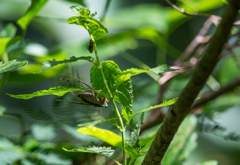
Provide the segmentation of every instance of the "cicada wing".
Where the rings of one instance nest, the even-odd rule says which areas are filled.
[[[93,89],[91,87],[82,81],[72,77],[66,76],[59,76],[58,79],[58,81],[61,86],[76,87],[89,89]]]
[[[74,102],[68,101],[57,99],[56,100],[58,101],[70,103],[76,104],[87,105],[96,106],[94,105],[83,102]]]
[[[72,94],[75,98],[75,99],[81,103],[85,103],[79,96],[80,94],[89,93],[94,93],[91,91],[87,89],[92,89],[91,87],[82,81],[72,77],[66,76],[59,76],[58,79],[59,84],[62,86],[74,87],[85,88],[86,90],[73,91],[71,92]]]

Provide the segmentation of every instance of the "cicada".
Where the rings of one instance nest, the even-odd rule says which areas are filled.
[[[78,104],[95,106],[96,107],[108,107],[109,100],[106,98],[93,91],[90,91],[94,89],[88,85],[84,82],[75,78],[67,76],[59,76],[58,79],[58,81],[61,86],[76,87],[85,88],[86,90],[72,91],[71,92],[71,93],[75,98],[78,102],[73,102],[63,101],[65,102]],[[92,89],[90,90],[87,89]],[[61,99],[60,101],[62,101]]]
[[[93,51],[93,41],[91,39],[90,42],[88,46],[87,47],[88,50],[91,54]]]

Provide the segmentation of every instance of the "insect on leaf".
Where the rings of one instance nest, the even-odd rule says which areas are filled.
[[[89,105],[97,107],[101,107],[103,106],[107,107],[109,102],[110,101],[106,98],[93,91],[93,88],[88,85],[82,81],[68,76],[59,76],[58,78],[58,82],[59,82],[61,86],[73,87],[77,87],[82,88],[85,90],[73,91],[71,92],[72,94],[78,102],[68,102],[70,103],[74,103],[78,104]],[[63,101],[66,102],[68,101]]]

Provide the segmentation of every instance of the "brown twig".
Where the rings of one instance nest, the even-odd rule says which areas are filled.
[[[209,93],[208,93],[203,97],[200,99],[194,102],[193,107],[192,105],[192,109],[200,106],[210,101],[211,101],[225,93],[231,90],[240,85],[240,77],[232,81],[226,85],[222,87],[217,91]]]
[[[188,13],[183,9],[178,8],[177,6],[173,4],[170,0],[166,0],[167,3],[175,9],[181,13],[186,15],[189,16],[200,16],[207,17],[211,17],[211,15],[203,13],[195,13],[197,14]]]
[[[203,36],[206,34],[210,27],[212,23],[212,22],[211,18],[210,18],[206,20],[199,32],[195,37],[184,51],[177,61],[173,63],[175,64],[173,65],[177,65],[184,61],[202,41],[203,40]]]
[[[170,109],[157,133],[143,162],[142,165],[160,164],[172,140],[180,125],[190,110],[192,105],[198,94],[205,84],[209,76],[217,63],[219,55],[220,55],[223,48],[228,39],[229,34],[235,20],[238,14],[239,4],[240,6],[240,1],[236,0],[230,0],[224,11],[223,15],[222,20],[217,29],[211,40],[211,41],[202,58],[196,67],[187,85],[183,90],[174,106]]]

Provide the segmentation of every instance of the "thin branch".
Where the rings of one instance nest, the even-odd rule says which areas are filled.
[[[195,102],[192,107],[193,108],[195,108],[204,104],[212,100],[213,100],[219,96],[231,90],[240,85],[240,77],[232,81],[226,85],[222,87],[217,91],[206,94],[204,97],[196,101]]]
[[[197,14],[188,13],[183,9],[178,8],[178,7],[169,0],[166,0],[167,3],[175,9],[181,13],[188,16],[200,16],[207,17],[211,17],[211,15],[203,13],[195,13]]]
[[[212,22],[211,18],[210,18],[206,20],[199,32],[195,37],[184,51],[177,61],[173,63],[176,65],[184,61],[190,54],[199,44],[202,40],[203,36],[206,34],[210,27],[212,23]]]
[[[203,57],[197,65],[187,85],[183,90],[178,99],[176,103],[168,112],[161,126],[158,131],[156,136],[152,143],[148,152],[142,164],[143,165],[150,165],[155,164],[157,165],[161,163],[162,159],[166,152],[172,140],[180,125],[191,109],[191,107],[198,94],[205,84],[209,76],[213,70],[218,61],[218,58],[227,40],[234,22],[238,14],[239,4],[240,6],[240,1],[236,0],[230,0],[224,11],[222,19],[215,33],[211,39],[210,43],[203,56]]]

